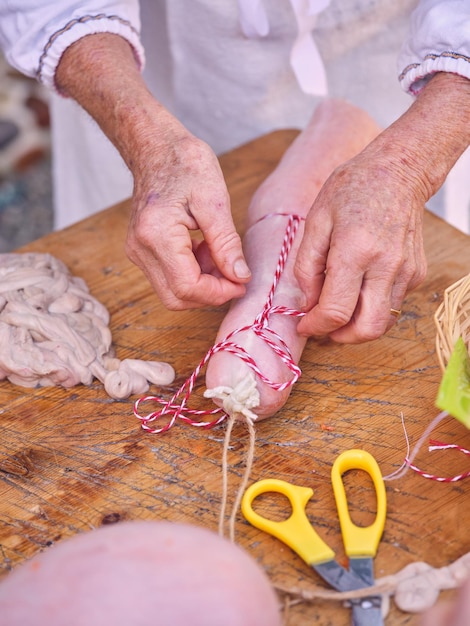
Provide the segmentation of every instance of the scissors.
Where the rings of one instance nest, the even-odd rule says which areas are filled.
[[[373,563],[384,528],[386,515],[386,495],[384,481],[378,465],[373,456],[364,450],[352,449],[344,452],[337,457],[332,468],[331,477],[345,551],[349,558],[349,570],[344,568],[334,559],[335,553],[319,536],[310,523],[305,512],[306,505],[313,494],[313,489],[295,485],[276,479],[267,479],[259,481],[250,486],[244,494],[241,506],[244,517],[254,526],[278,538],[292,549],[326,581],[330,586],[339,591],[347,591],[365,588],[374,585]],[[344,473],[353,469],[364,470],[372,479],[375,489],[377,502],[376,517],[371,525],[364,527],[358,526],[353,523],[349,512],[346,493],[342,477]],[[253,502],[260,494],[275,492],[285,495],[293,508],[290,517],[283,521],[277,522],[261,516],[253,510]],[[376,626],[383,625],[380,596],[372,596],[352,601],[352,626]]]

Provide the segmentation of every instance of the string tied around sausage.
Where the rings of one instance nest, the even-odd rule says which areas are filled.
[[[271,213],[264,216],[253,225],[273,216],[286,216],[288,220],[272,283],[263,309],[251,323],[233,330],[221,341],[213,345],[204,356],[189,377],[169,400],[153,395],[147,395],[140,398],[134,403],[134,414],[140,421],[143,429],[152,434],[161,434],[169,430],[178,420],[196,427],[209,429],[223,422],[228,416],[227,410],[221,406],[211,409],[193,409],[188,406],[188,401],[194,389],[198,377],[201,371],[215,354],[221,351],[229,352],[242,360],[261,381],[276,390],[282,391],[295,384],[301,375],[301,370],[294,360],[289,348],[280,335],[269,326],[270,317],[277,314],[301,317],[305,314],[298,310],[279,305],[273,305],[273,299],[299,226],[304,218],[296,214],[282,213]],[[238,335],[245,332],[252,332],[263,341],[286,366],[293,376],[285,381],[274,381],[264,374],[252,356],[239,344],[233,339]],[[148,402],[157,402],[162,408],[145,413],[140,412],[142,405]],[[165,417],[169,419],[163,426],[154,426],[154,422]],[[204,397],[219,397],[208,389]],[[255,408],[256,399],[251,399],[248,409]],[[223,389],[220,394],[226,394],[227,390]]]

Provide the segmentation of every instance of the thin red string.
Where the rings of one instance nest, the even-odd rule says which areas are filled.
[[[470,476],[470,471],[451,477],[442,477],[425,472],[412,464],[410,460],[406,457],[405,461],[409,467],[423,477],[439,482],[450,483],[459,481]],[[448,444],[433,440],[430,440],[429,445],[429,451],[451,449],[455,449],[467,455],[470,455],[470,451],[457,444]]]
[[[238,357],[252,369],[262,382],[274,389],[281,391],[293,385],[300,377],[301,371],[295,362],[289,348],[281,336],[268,326],[271,315],[278,314],[299,317],[305,315],[300,311],[282,306],[273,306],[273,299],[299,226],[303,218],[299,215],[276,213],[263,216],[257,223],[269,217],[280,216],[289,217],[272,284],[264,307],[253,323],[233,330],[221,341],[212,346],[201,360],[191,375],[168,401],[158,396],[147,395],[137,400],[134,405],[134,414],[141,422],[142,428],[153,435],[166,432],[179,420],[196,427],[211,428],[223,421],[228,415],[219,407],[209,410],[199,410],[188,408],[187,403],[201,371],[213,355],[221,351],[226,351]],[[272,350],[285,364],[292,374],[292,378],[284,382],[275,382],[268,378],[260,369],[255,361],[242,346],[231,340],[236,334],[251,331],[268,345]],[[161,409],[144,414],[138,413],[141,403],[153,401],[163,405]],[[149,425],[162,417],[167,417],[168,421],[164,426],[156,428]],[[194,418],[216,416],[215,420],[203,421]]]

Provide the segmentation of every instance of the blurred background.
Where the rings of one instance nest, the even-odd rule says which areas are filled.
[[[50,129],[47,91],[35,81],[20,74],[9,66],[0,55],[0,253],[8,252],[50,232],[53,220],[50,147]]]

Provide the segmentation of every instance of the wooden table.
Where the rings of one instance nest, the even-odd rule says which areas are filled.
[[[26,389],[2,382],[0,386],[0,569],[4,574],[27,558],[71,535],[124,519],[165,519],[195,523],[216,530],[221,498],[221,459],[224,424],[208,432],[180,424],[164,436],[145,434],[132,414],[133,399],[113,402],[98,382],[90,387]],[[303,374],[284,409],[275,417],[258,425],[253,480],[271,476],[311,487],[316,491],[306,510],[322,536],[345,560],[330,481],[330,468],[337,454],[351,447],[362,447],[375,455],[385,476],[401,465],[406,449],[400,415],[402,411],[412,445],[437,413],[434,402],[441,375],[434,349],[435,331],[432,318],[446,287],[470,270],[470,239],[429,213],[425,217],[425,233],[429,270],[425,284],[406,299],[403,314],[388,335],[370,344],[351,346],[310,340],[301,363]],[[112,331],[118,356],[169,361],[178,374],[172,388],[153,389],[168,396],[185,380],[213,342],[225,309],[207,308],[199,311],[169,312],[164,309],[137,268],[126,260],[123,248],[129,203],[122,203],[65,230],[48,235],[23,249],[54,254],[88,282],[91,292],[110,310]],[[469,552],[470,480],[454,484],[442,484],[427,480],[410,471],[402,480],[387,483],[388,511],[385,534],[376,559],[376,577],[393,573],[412,561],[423,560],[438,568]],[[295,131],[281,131],[267,136],[221,157],[239,230],[243,231],[243,215],[255,187],[270,172],[295,135]],[[280,542],[251,527],[238,515],[237,540],[259,561],[275,583],[307,587],[322,581]],[[338,604],[299,604],[290,610],[289,626],[349,624],[349,611]],[[443,475],[452,475],[468,468],[468,458],[451,451],[428,453],[426,445],[415,461],[421,467]],[[245,427],[236,425],[229,458],[230,494],[234,493],[240,481],[248,438]],[[354,494],[354,518],[362,524],[371,521],[375,503],[369,483],[361,481]],[[437,439],[469,446],[469,432],[455,420],[447,419],[433,434]],[[386,624],[418,624],[417,616],[402,613],[392,605]]]

